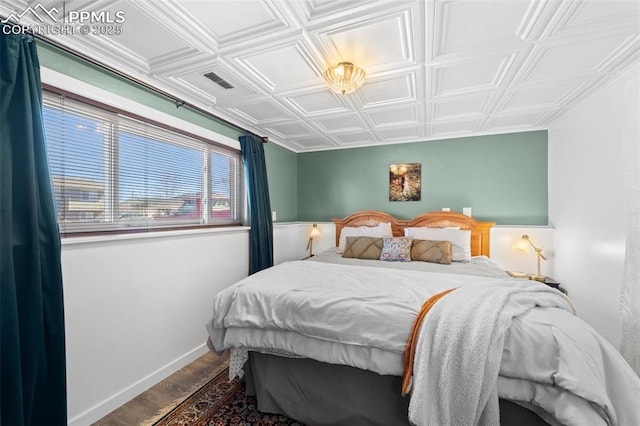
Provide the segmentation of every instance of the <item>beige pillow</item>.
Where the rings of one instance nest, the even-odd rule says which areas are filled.
[[[343,257],[347,258],[370,259],[378,260],[381,255],[383,244],[383,238],[358,236],[354,237],[346,237],[346,243]]]
[[[439,241],[414,239],[411,249],[411,259],[415,261],[421,261],[444,264],[451,264],[451,259],[452,245],[450,241]]]
[[[452,246],[451,251],[451,261],[456,262],[469,262],[471,259],[471,230],[461,230],[441,228],[419,227],[414,228],[405,228],[405,236],[410,236],[416,239],[435,241],[450,241]]]

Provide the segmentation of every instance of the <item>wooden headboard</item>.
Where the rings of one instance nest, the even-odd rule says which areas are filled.
[[[381,223],[391,223],[391,225],[393,236],[404,236],[404,229],[401,224],[402,221],[386,213],[378,211],[359,211],[343,219],[332,219],[336,227],[336,248],[339,244],[341,231],[343,227],[352,227],[365,226],[374,227]]]
[[[400,220],[386,213],[377,211],[360,211],[349,216],[343,219],[332,219],[336,227],[336,246],[339,245],[341,231],[343,227],[371,226],[376,226],[380,223],[391,223],[392,232],[394,236],[403,236],[405,227],[432,227],[436,228],[451,227],[459,227],[463,229],[471,231],[471,256],[483,255],[489,257],[490,255],[490,230],[496,222],[480,222],[468,216],[455,212],[436,211],[422,214],[409,220]]]

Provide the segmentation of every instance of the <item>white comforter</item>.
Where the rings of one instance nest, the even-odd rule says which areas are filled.
[[[359,266],[327,264],[307,261],[295,261],[281,264],[248,277],[219,293],[214,301],[213,316],[207,326],[213,346],[218,350],[239,347],[286,351],[330,363],[338,363],[371,370],[381,374],[402,375],[402,356],[415,315],[426,298],[446,289],[472,283],[478,277],[450,274],[426,274],[422,272]]]
[[[343,364],[374,371],[380,374],[402,375],[402,356],[413,321],[423,302],[429,297],[446,289],[493,282],[498,279],[440,273],[430,273],[361,266],[324,264],[319,262],[296,261],[285,263],[250,276],[219,293],[214,301],[213,316],[207,325],[213,347],[219,351],[235,347],[271,351],[283,351],[330,363]],[[635,405],[640,399],[640,381],[613,348],[584,323],[571,314],[555,307],[530,311],[515,320],[505,336],[497,390],[501,397],[524,400],[529,406],[549,413],[548,417],[560,419],[587,418],[591,414],[614,410],[620,425],[640,424],[639,410]],[[515,286],[522,285],[523,280],[507,280]],[[588,410],[587,415],[574,416],[575,411]],[[567,392],[559,393],[556,384],[562,384]],[[620,422],[621,418],[639,420],[630,423]],[[544,392],[538,392],[538,385],[549,389]]]

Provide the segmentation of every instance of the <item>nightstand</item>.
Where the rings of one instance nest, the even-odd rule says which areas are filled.
[[[567,294],[567,292],[561,285],[561,283],[550,277],[544,275],[544,280],[539,279],[535,280],[545,284],[562,292],[562,293]],[[525,279],[529,279],[534,280],[533,275],[527,274],[520,272],[510,271],[506,271],[511,277]]]
[[[546,276],[545,275],[544,281],[539,281],[541,282],[560,291],[565,294],[567,294],[566,290],[561,286],[561,283],[550,277]]]

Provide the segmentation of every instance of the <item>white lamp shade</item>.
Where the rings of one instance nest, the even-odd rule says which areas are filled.
[[[524,253],[529,253],[530,251],[530,244],[528,238],[529,237],[525,235],[516,242],[512,247],[514,249]]]

